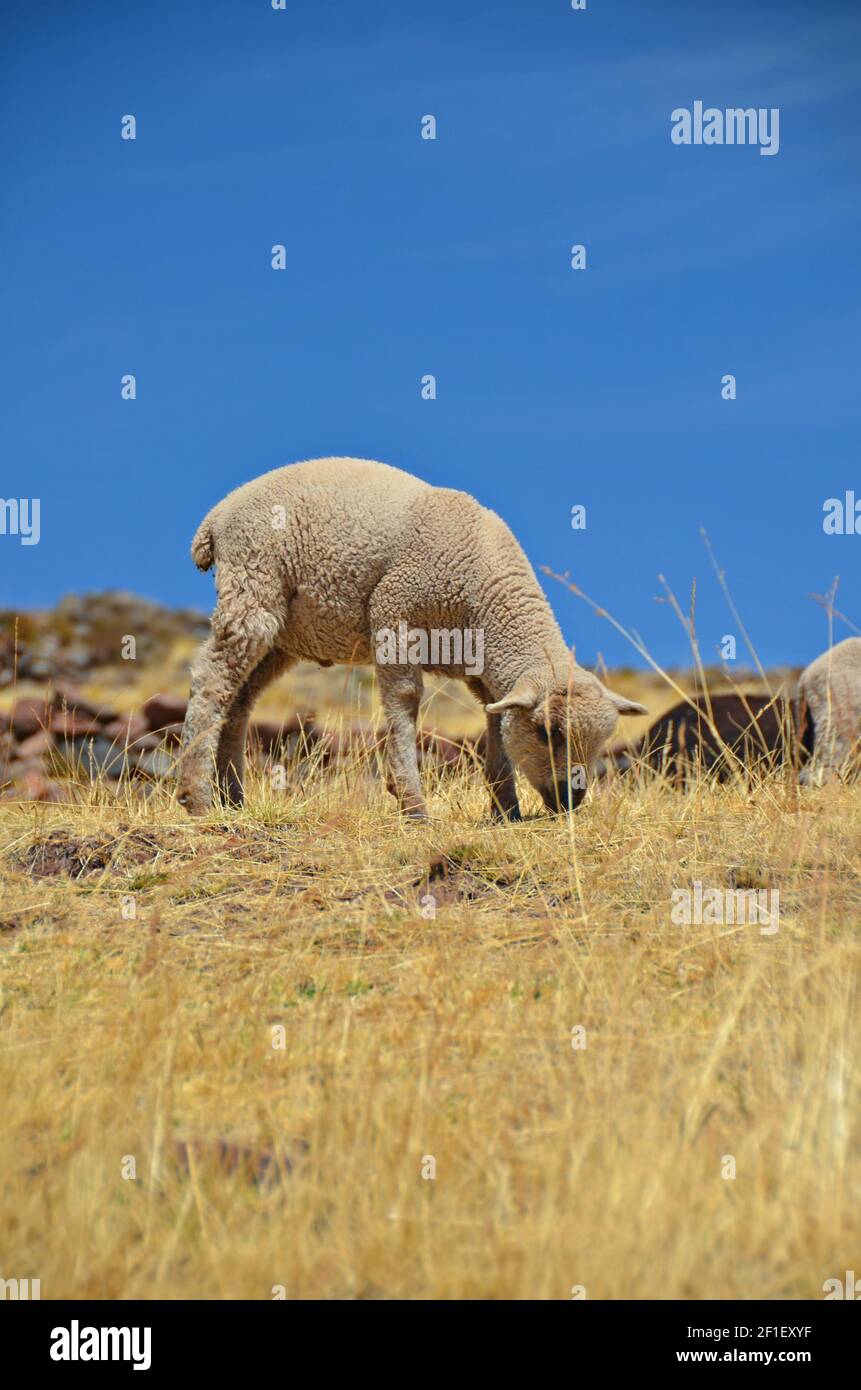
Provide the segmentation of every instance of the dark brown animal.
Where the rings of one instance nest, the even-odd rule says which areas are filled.
[[[814,724],[805,702],[760,694],[744,695],[724,693],[680,702],[656,720],[633,750],[615,748],[605,758],[605,772],[610,765],[623,772],[638,764],[656,769],[680,786],[704,772],[722,782],[738,774],[741,766],[749,772],[763,773],[788,763],[797,768],[810,759],[814,744]]]

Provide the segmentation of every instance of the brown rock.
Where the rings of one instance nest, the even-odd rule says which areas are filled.
[[[156,778],[168,777],[174,769],[174,759],[160,747],[153,750],[142,751],[137,754],[133,771],[138,775]]]
[[[26,777],[44,777],[42,759],[30,759],[25,762],[13,762],[6,768],[0,768],[0,799],[5,802],[28,799],[23,789]]]
[[[385,737],[384,731],[367,722],[356,721],[340,728],[326,731],[319,736],[323,763],[349,758],[378,749],[382,749]]]
[[[17,799],[29,801],[43,801],[54,802],[62,800],[62,791],[56,783],[50,781],[40,772],[33,770],[27,772],[21,780],[16,782],[13,790]]]
[[[87,716],[80,714],[78,710],[62,710],[52,712],[49,725],[51,732],[61,738],[71,738],[84,737],[101,733],[102,729],[100,723]]]
[[[611,759],[622,772],[639,759],[681,786],[700,770],[715,775],[720,782],[733,778],[740,767],[761,769],[781,766],[788,760],[801,764],[809,757],[813,746],[813,730],[800,703],[762,694],[739,695],[734,692],[720,692],[708,696],[696,695],[693,705],[682,701],[654,721],[638,744],[628,755],[615,752]]]
[[[104,736],[114,741],[121,747],[133,744],[138,747],[141,739],[150,737],[148,720],[142,713],[138,712],[130,715],[115,718],[104,725],[102,732]]]
[[[188,700],[175,696],[158,694],[149,698],[142,708],[141,712],[151,730],[161,730],[168,726],[182,723],[185,718]]]
[[[456,740],[433,730],[422,730],[418,737],[418,741],[422,764],[426,761],[435,762],[447,768],[456,766],[461,760],[470,761],[465,740]]]
[[[310,719],[294,716],[281,722],[270,720],[261,720],[252,722],[250,730],[252,736],[257,738],[264,752],[269,752],[280,745],[295,742],[304,738],[309,743],[314,741],[317,736]]]
[[[157,749],[161,747],[164,741],[162,734],[152,733],[146,733],[137,739],[134,744],[134,751],[147,751]]]
[[[25,739],[47,725],[51,715],[51,710],[44,697],[30,697],[17,700],[12,708],[10,721],[12,730],[18,739]]]
[[[101,724],[117,718],[117,711],[110,707],[97,705],[81,696],[74,687],[65,685],[56,685],[54,691],[52,703],[55,710],[60,711],[66,710],[78,718]]]
[[[19,743],[16,752],[18,760],[40,759],[53,747],[53,740],[50,733],[41,729]]]

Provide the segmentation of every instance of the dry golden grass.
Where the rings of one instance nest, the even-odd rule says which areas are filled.
[[[560,1298],[583,1285],[589,1298],[819,1298],[824,1280],[858,1266],[861,1201],[858,1035],[861,812],[857,787],[799,790],[786,779],[677,794],[657,781],[614,780],[570,819],[544,817],[527,793],[523,825],[493,827],[477,771],[431,780],[431,827],[402,824],[382,784],[359,765],[292,781],[280,794],[258,775],[246,810],[190,822],[163,791],[118,802],[96,789],[73,806],[0,806],[0,1066],[3,1277],[40,1277],[43,1298],[271,1298],[277,1285],[290,1297]],[[780,889],[780,928],[672,925],[671,889],[698,881],[718,887],[746,884]],[[218,1142],[276,1156],[263,1184],[219,1161]],[[49,872],[64,845],[73,874]],[[177,1163],[176,1141],[197,1142],[187,1163]],[[736,1179],[722,1177],[724,1155],[736,1158]],[[436,898],[436,917],[422,916],[428,891]],[[122,1177],[127,1155],[135,1158],[136,1179]],[[576,1026],[585,1028],[585,1048],[571,1046]]]

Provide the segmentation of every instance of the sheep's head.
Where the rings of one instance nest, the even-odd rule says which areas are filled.
[[[583,799],[601,751],[614,730],[619,715],[648,713],[644,706],[607,689],[595,676],[578,667],[564,682],[548,689],[546,684],[528,676],[519,679],[509,693],[500,700],[485,707],[489,714],[501,714],[503,739],[510,757],[540,794],[547,807],[554,812],[575,809]]]

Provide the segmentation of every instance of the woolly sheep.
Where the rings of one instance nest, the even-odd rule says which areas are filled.
[[[847,638],[823,653],[806,667],[799,680],[798,694],[806,703],[815,731],[814,759],[801,773],[802,782],[827,781],[855,751],[861,731],[861,638]]]
[[[513,768],[516,763],[551,810],[574,808],[582,799],[592,767],[621,714],[645,713],[644,707],[609,690],[574,660],[525,554],[504,522],[466,493],[434,487],[396,468],[368,460],[329,458],[280,467],[235,490],[211,510],[194,536],[191,556],[202,571],[216,565],[217,602],[209,636],[194,663],[180,755],[179,800],[192,815],[205,812],[211,804],[213,767],[221,796],[233,805],[241,803],[246,729],[251,706],[264,687],[299,659],[332,663],[374,663],[387,731],[388,786],[408,816],[426,816],[417,764],[416,727],[424,670],[464,679],[487,712],[485,767],[494,818],[520,819]],[[401,633],[401,623],[411,630],[482,634],[483,662],[442,663],[440,650],[416,661],[380,648],[380,633]]]

